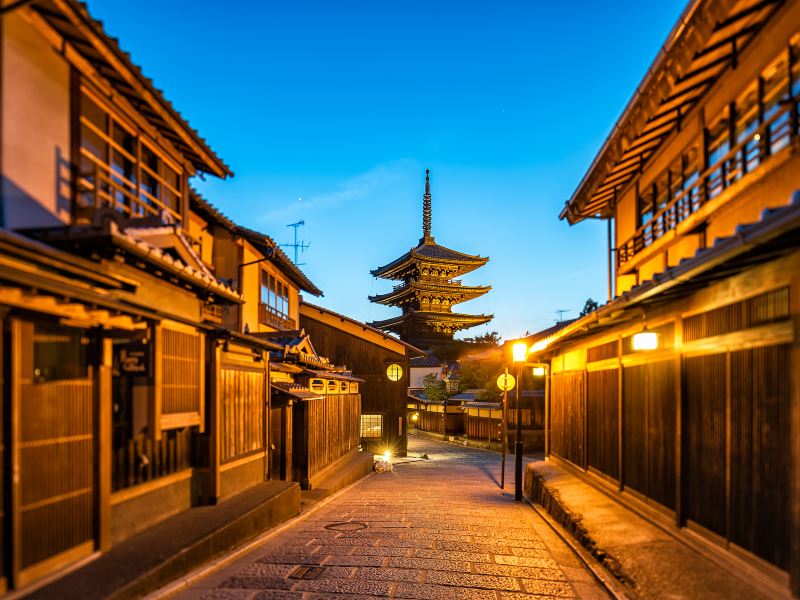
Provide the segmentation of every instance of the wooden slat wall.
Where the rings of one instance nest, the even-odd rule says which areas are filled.
[[[23,322],[20,327],[21,357],[16,383],[19,387],[18,428],[16,447],[19,478],[16,510],[19,520],[18,566],[22,570],[93,540],[94,493],[93,470],[94,463],[93,440],[94,425],[92,377],[86,363],[82,337],[79,331],[50,325],[40,331],[38,324]],[[60,374],[84,372],[85,377],[57,379]],[[53,370],[53,352],[57,352],[60,371]],[[48,359],[44,368],[38,363],[39,352]],[[45,377],[50,370],[50,381],[36,381],[39,372]]]
[[[416,427],[420,430],[440,434],[444,434],[444,422],[443,413],[439,412],[432,412],[424,410],[419,410],[419,419]]]
[[[470,415],[466,415],[465,419],[466,423],[466,432],[469,438],[481,441],[486,440],[501,441],[502,433],[501,425],[503,420],[499,418],[481,417]]]
[[[266,423],[265,418],[265,373],[263,369],[251,369],[243,367],[224,366],[221,370],[221,388],[220,392],[221,416],[221,460],[227,461],[264,448],[266,439],[265,432]]]
[[[322,399],[305,402],[305,406],[308,411],[308,478],[312,477],[339,458],[359,445],[360,433],[361,400],[359,394],[333,394],[324,396]]]
[[[791,345],[782,345],[744,350],[731,353],[731,475],[730,540],[785,570],[789,568],[790,536],[789,488],[791,467],[789,452],[790,381],[787,375],[790,371]]]
[[[200,333],[189,333],[163,327],[162,380],[162,404],[161,411],[162,415],[200,412],[202,371],[200,361],[202,340]]]
[[[166,431],[159,441],[154,441],[151,436],[142,434],[131,439],[123,446],[114,450],[112,458],[112,492],[130,487],[192,467],[191,428],[187,428]]]
[[[623,422],[624,426],[623,435],[623,477],[624,485],[638,491],[645,493],[647,489],[646,431],[647,395],[647,365],[637,365],[623,368]]]
[[[618,369],[613,369],[590,372],[587,375],[587,459],[588,465],[613,478],[618,479],[619,456],[618,429],[619,412],[618,407]],[[612,343],[616,346],[616,341]]]
[[[585,414],[585,371],[572,371],[553,375],[551,386],[551,452],[585,469],[585,453],[584,436]]]
[[[684,358],[683,367],[683,428],[685,444],[682,454],[684,469],[684,516],[720,535],[726,535],[725,499],[726,495],[726,354],[714,354],[702,356]]]

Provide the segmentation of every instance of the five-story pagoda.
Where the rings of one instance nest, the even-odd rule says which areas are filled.
[[[479,297],[490,290],[491,286],[463,286],[460,280],[452,279],[483,266],[489,258],[461,253],[437,244],[431,233],[431,200],[429,170],[426,170],[425,193],[423,197],[423,235],[418,245],[394,261],[370,272],[373,276],[402,282],[387,293],[369,297],[369,301],[401,308],[403,313],[397,317],[371,323],[373,327],[396,333],[405,341],[422,347],[434,345],[452,340],[454,332],[486,323],[492,319],[494,315],[474,315],[451,312],[454,305]]]

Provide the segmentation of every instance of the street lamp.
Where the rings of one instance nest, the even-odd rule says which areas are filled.
[[[516,368],[517,387],[516,392],[516,430],[515,453],[515,501],[522,501],[522,462],[523,448],[521,420],[521,401],[520,397],[521,381],[521,369],[527,358],[528,352],[527,345],[523,342],[517,342],[512,347],[512,355]]]

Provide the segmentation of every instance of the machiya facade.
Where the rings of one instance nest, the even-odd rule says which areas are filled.
[[[402,314],[396,317],[371,323],[371,326],[398,334],[404,341],[423,348],[450,340],[456,332],[489,322],[494,315],[475,315],[452,312],[453,306],[487,294],[491,286],[463,286],[461,280],[453,279],[485,265],[489,258],[461,253],[438,244],[431,233],[432,206],[429,171],[426,170],[425,192],[423,198],[423,236],[416,247],[392,262],[372,271],[372,276],[400,282],[390,292],[369,297],[370,302],[401,308]]]
[[[719,554],[737,575],[757,580],[776,594],[800,593],[800,248],[800,1],[770,2],[696,0],[690,4],[561,215],[572,224],[591,218],[607,219],[609,226],[609,303],[533,344],[531,359],[550,362],[546,454],[660,522],[687,541]]]
[[[3,13],[0,23],[0,273],[1,473],[4,490],[0,515],[0,590],[25,588],[194,505],[215,503],[270,479],[309,485],[333,462],[358,447],[361,379],[317,353],[300,327],[300,293],[322,294],[268,236],[231,222],[189,186],[197,173],[223,178],[232,172],[77,0],[20,3]]]

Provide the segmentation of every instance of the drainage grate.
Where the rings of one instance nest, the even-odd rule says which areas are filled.
[[[328,530],[339,531],[358,531],[368,528],[367,524],[360,522],[351,521],[347,522],[338,522],[329,524],[323,527]]]
[[[325,567],[317,566],[299,566],[287,576],[292,579],[305,580],[316,580],[325,569]]]

